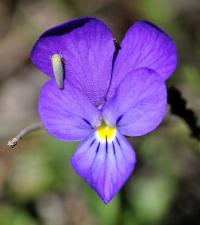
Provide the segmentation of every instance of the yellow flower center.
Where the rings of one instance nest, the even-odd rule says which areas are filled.
[[[96,131],[96,135],[98,139],[102,142],[106,142],[106,140],[109,142],[111,142],[114,138],[116,134],[116,128],[114,127],[109,126],[103,121]]]

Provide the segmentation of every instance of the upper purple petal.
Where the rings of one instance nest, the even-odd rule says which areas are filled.
[[[42,122],[44,126],[48,133],[62,141],[78,141],[82,140],[90,133],[100,124],[101,116],[99,110],[93,106],[93,105],[85,95],[80,91],[74,87],[68,82],[65,82],[65,88],[61,90],[56,87],[56,83],[52,80],[46,83],[42,88],[39,98],[39,114]]]
[[[154,71],[150,69],[145,68],[141,68],[129,73],[121,83],[117,89],[115,94],[113,98],[108,101],[104,106],[103,111],[103,117],[106,122],[114,126],[118,127],[121,133],[128,136],[138,136],[143,135],[152,131],[160,124],[164,117],[166,112],[167,100],[167,96],[166,87],[164,82],[159,75]]]
[[[115,138],[112,142],[101,143],[96,137],[95,134],[93,134],[83,141],[76,151],[71,159],[71,163],[74,169],[97,193],[104,202],[106,204],[111,200],[120,189],[126,181],[135,167],[136,159],[135,153],[130,145],[122,135],[118,131]]]
[[[115,49],[112,34],[106,25],[97,19],[88,17],[84,17],[70,21],[55,27],[45,32],[38,40],[34,46],[31,55],[32,62],[43,72],[52,77],[54,76],[51,60],[51,56],[54,54],[60,54],[64,67],[65,78],[78,88],[83,90],[93,103],[97,105],[103,102],[109,86],[111,77],[112,60]]]
[[[131,71],[135,69],[143,67],[147,67],[154,70],[165,80],[175,71],[177,62],[177,52],[176,47],[173,41],[166,33],[156,26],[149,22],[140,21],[137,22],[129,29],[120,45],[120,49],[114,65],[113,76],[109,96],[113,95],[115,89],[119,84],[122,79]]]

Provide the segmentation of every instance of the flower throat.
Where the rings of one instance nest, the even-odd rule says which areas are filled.
[[[100,126],[97,128],[96,133],[96,137],[102,142],[107,142],[105,141],[111,142],[113,142],[111,141],[115,138],[116,134],[116,128],[111,126],[109,126],[103,121],[102,121]]]

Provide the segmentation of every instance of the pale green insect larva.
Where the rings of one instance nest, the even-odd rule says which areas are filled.
[[[62,89],[64,85],[64,72],[63,67],[62,56],[59,54],[55,54],[51,56],[51,58],[52,66],[56,82],[57,85],[59,89]]]

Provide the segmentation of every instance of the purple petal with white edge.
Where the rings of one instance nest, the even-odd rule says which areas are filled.
[[[128,74],[125,78],[121,83],[117,89],[114,97],[107,102],[104,106],[103,111],[103,117],[106,122],[114,126],[118,127],[121,133],[128,136],[140,136],[150,132],[157,128],[165,116],[167,104],[167,94],[166,87],[164,82],[158,74],[154,71],[150,69],[144,68],[140,68]]]
[[[117,132],[115,138],[110,142],[102,142],[97,138],[95,134],[91,135],[81,143],[72,157],[71,162],[72,166],[77,173],[79,175],[92,187],[103,201],[106,205],[113,198],[127,180],[132,172],[135,166],[136,160],[136,156],[131,146],[127,141],[124,136]]]
[[[45,32],[38,40],[33,48],[31,55],[32,62],[43,72],[52,77],[54,76],[51,58],[55,54],[60,55],[64,68],[65,78],[75,86],[83,90],[93,103],[97,105],[102,103],[109,87],[111,76],[112,60],[115,49],[112,34],[107,26],[96,18],[85,17],[70,21],[55,27]]]
[[[166,33],[156,26],[149,22],[139,21],[134,24],[128,31],[125,36],[121,44],[120,43],[121,48],[116,59],[114,67],[113,74],[112,82],[109,95],[111,96],[116,88],[119,84],[122,79],[131,71],[135,69],[143,67],[147,67],[154,70],[159,73],[161,77],[165,80],[175,71],[177,62],[177,52],[176,47],[173,41]]]
[[[69,82],[65,82],[65,88],[61,90],[56,87],[56,83],[52,80],[46,83],[42,88],[39,98],[39,114],[42,122],[47,132],[58,139],[62,141],[79,141],[84,139],[90,133],[100,124],[101,116],[99,110],[93,106],[93,105],[85,95],[80,91],[72,86]]]

